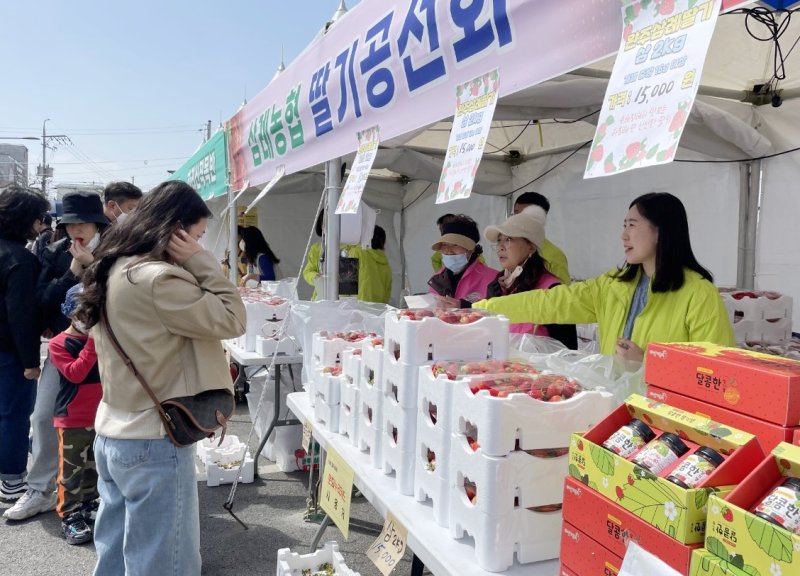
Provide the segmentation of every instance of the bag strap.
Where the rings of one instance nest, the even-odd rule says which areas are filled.
[[[135,366],[133,362],[123,349],[120,344],[108,320],[105,309],[101,315],[101,323],[108,335],[115,350],[124,361],[126,365],[131,371],[153,402],[163,423],[168,429],[173,427],[170,416],[165,411],[157,397],[145,379]]]

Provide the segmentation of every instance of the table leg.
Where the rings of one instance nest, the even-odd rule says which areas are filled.
[[[323,520],[318,529],[314,537],[310,546],[310,552],[312,553],[316,551],[319,543],[324,533],[327,528],[332,523],[330,518],[327,514]]]
[[[275,379],[274,388],[274,408],[272,420],[265,433],[262,437],[256,451],[255,459],[257,460],[276,425],[280,416],[280,387],[281,383],[280,376],[280,365],[275,363],[274,368]],[[258,477],[258,466],[255,466],[255,477]]]

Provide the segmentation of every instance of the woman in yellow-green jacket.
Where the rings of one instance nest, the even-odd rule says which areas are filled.
[[[601,352],[608,355],[615,354],[624,359],[642,361],[647,344],[651,342],[675,342],[702,341],[731,346],[735,345],[732,327],[726,310],[710,273],[697,262],[691,247],[686,211],[679,199],[668,193],[658,192],[643,195],[633,201],[624,220],[622,238],[626,261],[625,267],[582,282],[481,301],[472,306],[506,315],[512,323],[525,322],[540,324],[597,323]]]

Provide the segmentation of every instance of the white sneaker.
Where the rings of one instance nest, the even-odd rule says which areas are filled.
[[[32,489],[28,489],[11,508],[7,509],[3,515],[3,519],[17,521],[33,517],[38,514],[50,511],[56,509],[57,499],[57,495],[54,491],[48,494]]]

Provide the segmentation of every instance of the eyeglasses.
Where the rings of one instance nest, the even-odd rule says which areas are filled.
[[[498,240],[491,245],[496,249],[501,247],[506,248],[513,242],[514,238],[510,237],[498,237]]]

